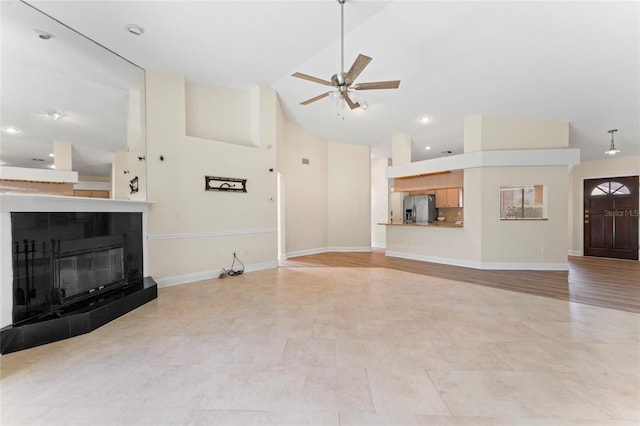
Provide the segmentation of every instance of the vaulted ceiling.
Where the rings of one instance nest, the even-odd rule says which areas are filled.
[[[345,68],[361,53],[374,58],[357,81],[402,80],[399,89],[361,92],[370,107],[341,113],[328,97],[304,107],[298,103],[326,91],[326,86],[290,77],[296,71],[328,80],[340,69],[340,6],[336,0],[304,1],[27,1],[30,4],[146,70],[184,75],[189,84],[248,89],[258,84],[275,88],[288,118],[327,140],[370,145],[375,156],[389,155],[392,135],[406,132],[413,140],[413,161],[443,156],[442,151],[463,152],[463,118],[480,113],[562,120],[570,122],[570,147],[581,149],[582,160],[603,159],[610,140],[609,129],[617,129],[616,144],[622,151],[619,155],[640,155],[640,4],[636,2],[599,2],[559,1],[546,2],[370,1],[348,0],[345,5]],[[141,37],[125,32],[125,25],[135,23],[146,29]],[[426,125],[418,122],[423,115],[432,118]]]

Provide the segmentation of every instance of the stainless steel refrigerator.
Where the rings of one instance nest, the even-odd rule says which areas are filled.
[[[405,196],[403,206],[404,204],[404,223],[429,223],[436,220],[437,212],[435,206],[435,195],[419,195],[417,196]]]

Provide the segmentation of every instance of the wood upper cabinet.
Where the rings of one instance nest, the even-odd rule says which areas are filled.
[[[422,194],[427,193],[424,191],[432,190],[438,188],[445,188],[462,187],[463,185],[464,171],[456,171],[450,172],[433,174],[407,177],[395,178],[393,185],[393,192],[419,192]]]
[[[435,204],[436,208],[462,207],[462,193],[461,188],[448,188],[444,189],[435,189]]]

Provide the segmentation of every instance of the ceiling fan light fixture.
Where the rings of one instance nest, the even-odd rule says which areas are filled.
[[[424,116],[419,119],[419,120],[421,124],[427,124],[431,122],[432,120],[432,118],[428,116]]]
[[[60,111],[53,109],[47,109],[46,111],[45,109],[44,115],[55,120],[56,120],[60,119],[63,115]]]
[[[373,82],[354,84],[355,81],[369,63],[371,62],[372,58],[362,54],[359,55],[351,66],[348,71],[345,71],[344,64],[344,5],[347,0],[336,0],[340,5],[341,30],[340,45],[340,71],[333,75],[330,80],[322,79],[297,72],[293,73],[292,76],[298,78],[317,83],[334,88],[335,90],[327,92],[304,101],[299,104],[304,105],[308,105],[325,97],[335,97],[335,92],[337,92],[343,106],[345,102],[351,110],[357,109],[363,107],[364,101],[360,102],[355,98],[356,92],[353,90],[398,89],[400,82],[399,80]]]
[[[614,133],[618,131],[617,129],[612,129],[607,132],[611,134],[611,138],[610,147],[608,151],[605,151],[605,154],[610,155],[614,155],[620,152],[620,150],[615,147],[614,140]]]

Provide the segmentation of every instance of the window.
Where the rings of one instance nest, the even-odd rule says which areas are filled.
[[[629,195],[630,191],[628,187],[621,183],[614,181],[608,181],[610,182],[605,182],[598,185],[591,191],[591,196],[614,195]]]
[[[529,185],[527,186],[506,186],[500,188],[500,219],[510,220],[511,219],[547,219],[546,206],[546,192],[543,185]]]

